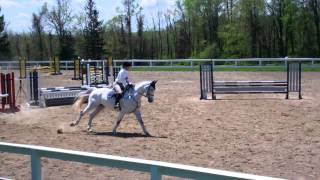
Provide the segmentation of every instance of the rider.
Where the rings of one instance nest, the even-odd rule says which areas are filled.
[[[131,63],[127,62],[124,62],[122,65],[122,67],[118,74],[114,84],[114,89],[116,93],[115,95],[116,99],[115,104],[115,109],[120,107],[119,104],[119,102],[122,96],[126,86],[131,84],[128,77],[128,71],[129,71],[131,67]]]

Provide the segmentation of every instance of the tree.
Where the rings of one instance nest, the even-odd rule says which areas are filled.
[[[274,22],[276,30],[276,37],[278,48],[278,56],[283,57],[287,56],[286,48],[284,42],[284,21],[283,23],[284,17],[284,1],[282,0],[271,0],[269,3],[269,9],[271,12],[273,18],[274,16]]]
[[[155,22],[154,17],[152,18],[153,26],[152,32],[151,47],[151,59],[153,59],[157,57],[158,57],[158,50],[157,52],[158,48],[158,40],[156,35],[157,31],[156,23]]]
[[[129,58],[133,58],[133,52],[132,35],[132,18],[135,14],[135,11],[138,7],[136,0],[123,0],[124,11],[125,13],[125,18],[127,33],[127,38],[129,53]]]
[[[74,52],[74,48],[73,50],[74,43],[71,32],[70,31],[71,27],[74,17],[73,18],[72,13],[69,2],[71,1],[67,0],[56,0],[56,6],[55,6],[47,13],[47,17],[49,24],[53,30],[54,30],[58,37],[59,45],[59,50],[58,54],[61,60],[62,59],[69,59],[73,58]]]
[[[82,57],[85,58],[86,54],[86,49],[85,32],[84,32],[86,25],[86,16],[84,12],[81,13],[75,17],[75,23],[73,29],[74,38],[76,39],[75,44],[75,53],[78,57]]]
[[[233,19],[233,15],[234,16],[233,12],[235,3],[236,0],[224,0],[224,6],[226,11],[227,17],[227,19],[230,23]]]
[[[162,29],[161,25],[162,27],[161,19],[162,15],[161,12],[158,12],[157,16],[158,18],[158,34],[157,32],[158,36],[159,43],[158,47],[159,47],[158,49],[159,53],[157,54],[159,54],[158,58],[161,59],[163,55],[163,46],[162,33]]]
[[[137,28],[138,44],[139,44],[138,49],[137,57],[142,59],[144,55],[144,40],[143,36],[144,28],[144,16],[141,11],[142,11],[142,9],[141,7],[136,16],[137,24]]]
[[[214,58],[282,57],[286,56],[295,57],[316,57],[320,55],[320,5],[319,0],[177,0],[175,6],[166,11],[147,15],[137,4],[138,0],[122,0],[121,10],[117,9],[119,14],[102,26],[97,9],[91,4],[91,10],[86,9],[85,13],[79,15],[73,29],[70,26],[74,24],[69,5],[70,0],[55,0],[58,4],[48,12],[49,27],[53,28],[52,35],[41,27],[39,14],[36,13],[33,32],[21,34],[13,33],[7,34],[12,56],[26,56],[26,52],[31,59],[39,59],[39,49],[44,49],[44,55],[48,54],[53,55],[58,54],[62,57],[72,56],[74,46],[77,55],[93,59],[100,58],[105,53],[119,59],[132,58]],[[132,25],[136,25],[136,31],[132,30]],[[40,47],[38,42],[43,42],[43,48]],[[2,22],[1,30],[3,33],[4,29]]]
[[[8,57],[10,54],[10,45],[8,39],[8,35],[5,30],[6,23],[5,23],[4,19],[4,15],[0,15],[0,59],[3,58]],[[0,8],[0,14],[1,12],[1,6]]]
[[[297,9],[295,13],[295,20],[294,18],[295,25],[294,29],[295,39],[296,52],[295,52],[297,57],[319,57],[318,53],[314,53],[319,51],[319,49],[317,45],[317,41],[315,29],[314,24],[314,19],[312,13],[313,12],[310,8],[310,1],[301,1],[301,3],[296,2],[297,8]]]
[[[37,59],[39,58],[42,62],[44,59],[44,50],[43,35],[43,31],[44,27],[43,23],[44,19],[43,19],[45,14],[46,14],[47,9],[46,8],[46,3],[42,8],[39,14],[33,13],[32,16],[32,28],[35,34],[37,41],[38,48],[39,52],[39,57]]]
[[[173,58],[172,42],[171,39],[173,38],[171,38],[173,34],[171,20],[171,15],[169,11],[165,14],[164,14],[166,26],[166,37],[167,53],[167,58]]]
[[[22,54],[20,45],[21,43],[20,39],[21,39],[20,35],[17,35],[16,38],[15,45],[16,53],[20,58]]]
[[[86,58],[97,59],[101,59],[103,54],[103,46],[104,44],[102,34],[103,36],[103,32],[102,21],[99,21],[99,13],[97,9],[93,0],[87,0],[87,4],[85,8],[86,14],[86,25],[84,30],[85,42],[86,54]]]
[[[264,12],[265,8],[264,7],[264,1],[262,0],[241,0],[241,14],[245,23],[245,27],[247,28],[249,44],[250,44],[250,55],[251,57],[256,58],[258,53],[259,43],[260,24],[259,20],[258,18],[262,16]]]
[[[317,41],[318,49],[318,53],[317,53],[320,57],[320,19],[319,14],[320,4],[318,0],[310,0],[310,6],[312,11],[314,22],[315,27],[316,31]]]
[[[175,2],[177,7],[176,11],[180,19],[176,25],[178,26],[177,41],[176,54],[176,58],[186,58],[190,56],[191,54],[191,39],[189,31],[190,31],[189,25],[190,21],[189,22],[186,13],[184,9],[183,2],[179,0]]]

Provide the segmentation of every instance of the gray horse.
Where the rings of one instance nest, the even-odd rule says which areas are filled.
[[[145,135],[150,136],[144,125],[141,115],[140,109],[142,96],[146,97],[151,104],[154,100],[154,94],[156,87],[157,81],[144,81],[135,85],[133,88],[126,91],[123,97],[120,101],[121,110],[119,111],[117,119],[113,127],[113,134],[115,134],[118,127],[125,114],[134,113]],[[81,105],[88,99],[88,104],[84,110],[80,112],[78,119],[70,124],[72,126],[78,125],[82,117],[87,113],[89,113],[89,120],[87,129],[89,132],[93,131],[92,126],[92,122],[94,117],[105,107],[111,109],[109,110],[114,110],[115,99],[114,94],[115,92],[110,88],[92,88],[84,92],[79,94],[75,101],[74,106],[77,110],[81,110]]]

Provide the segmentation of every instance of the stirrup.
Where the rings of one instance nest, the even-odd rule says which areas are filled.
[[[121,108],[119,103],[113,107],[115,108],[113,109],[121,111]]]

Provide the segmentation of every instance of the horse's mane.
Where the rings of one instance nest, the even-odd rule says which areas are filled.
[[[135,90],[136,90],[142,86],[146,85],[151,83],[151,81],[140,81],[142,82],[138,82],[135,86]]]

